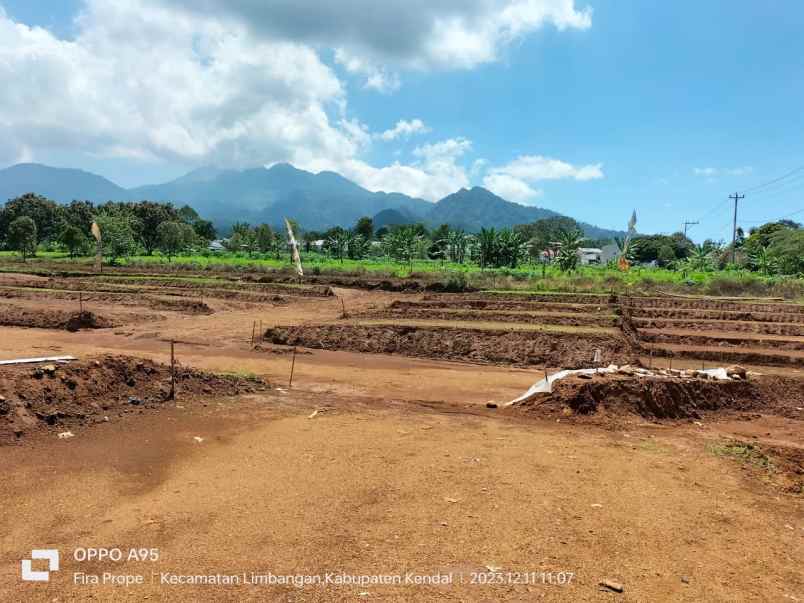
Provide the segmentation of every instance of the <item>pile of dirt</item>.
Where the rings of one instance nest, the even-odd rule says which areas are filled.
[[[601,352],[601,363],[637,364],[638,360],[625,339],[620,336],[542,332],[442,327],[431,327],[391,325],[348,325],[327,324],[272,328],[266,331],[264,340],[275,344],[331,350],[344,350],[365,353],[381,353],[489,364],[562,366],[568,368],[589,366],[598,348]]]
[[[101,318],[89,311],[83,311],[73,314],[67,321],[64,328],[69,331],[74,332],[83,329],[105,328],[111,326],[106,319]]]
[[[180,297],[176,298],[156,298],[149,300],[149,305],[154,308],[159,309],[175,311],[192,314],[213,314],[214,310],[201,300],[183,298]]]
[[[159,408],[170,396],[170,367],[153,361],[123,356],[108,355],[101,357],[64,364],[24,365],[3,366],[0,372],[0,444],[14,442],[28,432],[43,428],[63,431],[68,427],[102,421],[147,408]],[[229,375],[216,375],[177,365],[176,370],[176,398],[184,401],[211,396],[230,396],[267,389],[268,385],[261,380]]]
[[[649,420],[666,419],[695,419],[719,413],[746,412],[777,415],[804,421],[804,382],[798,379],[766,376],[739,380],[725,380],[631,377],[618,374],[596,374],[583,378],[572,376],[555,382],[551,393],[538,394],[514,407],[519,411],[536,414],[550,418],[558,417],[574,420],[594,419],[593,422],[603,422],[629,415],[636,415]]]
[[[93,329],[114,327],[123,324],[123,322],[96,315],[89,311],[79,312],[70,312],[61,310],[43,309],[30,309],[14,306],[6,306],[0,309],[0,325],[20,327],[56,329],[66,329],[70,331],[76,331],[82,328],[89,328]]]

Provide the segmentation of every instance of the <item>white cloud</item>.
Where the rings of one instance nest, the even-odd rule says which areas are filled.
[[[364,88],[374,90],[381,93],[389,93],[394,92],[399,89],[401,83],[398,75],[384,67],[365,60],[356,56],[351,55],[348,51],[342,48],[337,48],[335,54],[335,61],[346,69],[348,73],[361,75],[365,77]]]
[[[693,172],[695,175],[710,178],[714,178],[718,176],[742,176],[751,174],[754,169],[750,166],[741,166],[743,167],[729,168],[716,168],[712,167],[698,168],[693,168]]]
[[[403,120],[399,120],[393,128],[385,131],[378,135],[383,141],[392,141],[398,138],[402,137],[406,138],[412,135],[429,133],[432,130],[421,120],[416,118],[409,121]]]
[[[592,164],[581,166],[575,166],[567,162],[538,155],[534,156],[525,155],[518,158],[506,165],[492,169],[497,173],[503,173],[526,181],[533,182],[542,180],[573,179],[582,181],[603,178],[602,164]]]
[[[247,165],[291,158],[298,148],[316,149],[321,154],[354,154],[359,149],[351,133],[331,123],[328,112],[341,113],[346,99],[340,81],[310,48],[286,42],[270,42],[257,39],[243,26],[224,27],[212,19],[190,18],[152,2],[90,0],[78,22],[78,35],[71,41],[59,39],[44,29],[28,27],[0,14],[0,80],[16,83],[0,95],[0,131],[6,151],[16,156],[22,148],[60,148],[109,156],[190,160],[235,165]]]
[[[415,148],[411,162],[373,167],[360,157],[378,136],[348,112],[347,91],[336,70],[321,59],[321,51],[335,50],[335,61],[343,70],[367,77],[366,86],[387,91],[400,85],[394,69],[466,68],[496,59],[506,45],[545,24],[581,30],[589,26],[590,11],[577,11],[572,0],[412,0],[405,5],[364,0],[324,3],[307,0],[237,1],[199,0],[191,4],[170,0],[85,0],[71,39],[61,39],[45,29],[18,24],[0,10],[0,80],[11,83],[0,96],[0,163],[44,155],[51,151],[169,163],[242,167],[288,161],[306,170],[334,169],[371,190],[398,191],[434,201],[469,184],[470,178],[461,162],[473,145],[467,138],[453,138]],[[385,141],[430,131],[421,120],[411,118],[378,135]],[[522,176],[526,188],[507,181],[508,190],[521,196],[538,194]],[[479,177],[485,164],[475,162],[470,175]],[[495,182],[505,184],[500,171]]]
[[[413,152],[416,159],[412,164],[403,164],[397,161],[388,166],[376,167],[356,157],[335,158],[307,157],[300,157],[294,162],[297,167],[315,172],[326,170],[336,171],[367,189],[373,191],[398,192],[431,201],[436,201],[460,188],[469,186],[469,179],[463,166],[458,163],[458,159],[471,149],[471,141],[463,138],[456,138],[416,147]]]
[[[543,191],[534,189],[524,181],[504,173],[491,173],[484,178],[483,183],[485,187],[497,195],[507,200],[522,203],[526,203],[542,195]]]
[[[582,181],[604,178],[601,163],[578,166],[559,160],[538,155],[534,156],[524,155],[505,165],[491,168],[483,181],[485,186],[500,196],[514,201],[525,202],[533,199],[541,195],[543,191],[533,188],[531,184],[546,180],[571,179]]]
[[[368,86],[386,91],[398,85],[398,79],[391,72],[402,69],[463,69],[498,60],[503,51],[518,40],[549,24],[561,31],[568,29],[585,30],[591,26],[592,8],[576,8],[574,0],[408,0],[404,2],[378,2],[374,0],[343,0],[339,2],[322,2],[318,0],[197,0],[162,0],[167,3],[193,13],[226,18],[247,24],[256,35],[302,42],[316,48],[336,49],[336,60],[353,73],[364,73]]]

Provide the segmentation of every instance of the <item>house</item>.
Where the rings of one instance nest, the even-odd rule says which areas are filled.
[[[217,239],[219,240],[214,240],[209,243],[208,248],[209,251],[214,253],[226,251],[225,242],[227,241],[223,239]]]
[[[578,254],[581,265],[600,264],[601,260],[602,250],[597,248],[578,248]]]
[[[600,262],[602,264],[608,264],[610,261],[618,259],[620,252],[619,248],[616,243],[611,243],[604,246],[601,251]]]

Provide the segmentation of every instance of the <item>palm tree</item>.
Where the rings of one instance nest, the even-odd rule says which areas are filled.
[[[583,234],[579,229],[567,230],[563,229],[559,231],[557,238],[559,245],[559,249],[555,257],[555,261],[561,271],[566,272],[575,270],[579,261],[578,250],[583,240]]]

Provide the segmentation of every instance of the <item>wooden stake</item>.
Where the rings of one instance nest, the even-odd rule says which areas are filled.
[[[260,318],[259,325],[259,331],[260,341],[263,342],[264,342],[264,338],[263,323],[261,319]]]
[[[170,366],[171,370],[171,384],[169,400],[175,400],[175,367],[174,340],[171,340],[170,344],[171,354],[171,362]]]
[[[293,349],[292,362],[291,369],[288,387],[290,388],[292,385],[293,376],[295,367],[295,362],[297,350],[296,346],[295,345]]]
[[[251,345],[253,348],[254,344],[254,340],[256,325],[256,321],[257,320],[253,321],[252,331],[251,338]]]
[[[347,318],[347,314],[346,312],[344,299],[341,296],[340,300],[342,304],[342,318]]]
[[[82,292],[79,292],[79,306],[80,314],[83,315],[83,305]]]

